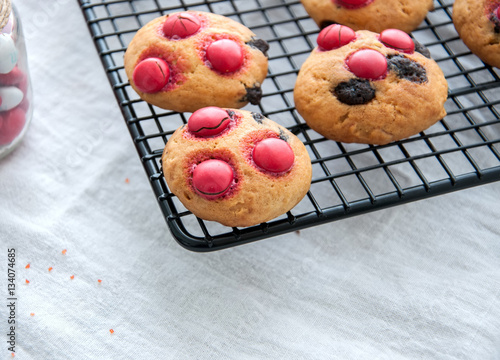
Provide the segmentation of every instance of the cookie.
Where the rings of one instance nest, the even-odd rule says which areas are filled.
[[[261,85],[267,74],[268,62],[267,55],[268,45],[263,39],[258,39],[254,33],[242,24],[223,16],[204,12],[189,11],[169,14],[151,21],[138,31],[128,46],[124,58],[124,66],[130,84],[143,100],[159,107],[180,112],[192,112],[203,107],[210,106],[241,108],[250,102],[255,105],[259,104],[262,94]]]
[[[456,0],[453,6],[453,23],[460,37],[466,46],[477,56],[483,61],[488,64],[495,67],[500,67],[500,0]]]
[[[434,9],[433,0],[301,0],[302,4],[309,15],[317,24],[321,29],[331,24],[342,24],[350,27],[355,30],[369,30],[375,32],[380,32],[386,29],[393,28],[399,29],[406,32],[410,32],[417,28],[425,18],[428,12]]]
[[[162,156],[162,169],[169,188],[178,198],[187,209],[200,218],[218,222],[229,227],[246,227],[266,222],[292,209],[306,194],[310,186],[312,174],[311,160],[303,143],[291,132],[260,114],[242,110],[207,107],[194,112],[189,119],[187,124],[176,130],[167,143]]]
[[[381,145],[408,137],[426,129],[446,115],[444,104],[447,99],[447,83],[441,70],[436,62],[425,56],[429,54],[425,47],[411,39],[409,35],[397,29],[388,29],[379,34],[368,31],[356,31],[341,25],[331,25],[321,31],[318,37],[318,46],[312,52],[300,69],[294,90],[294,97],[296,109],[310,127],[327,138],[338,141]]]

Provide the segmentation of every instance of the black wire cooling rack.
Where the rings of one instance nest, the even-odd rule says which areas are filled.
[[[293,89],[298,70],[314,47],[319,29],[309,17],[298,0],[79,0],[81,8],[136,147],[169,228],[179,244],[193,251],[211,251],[241,244],[388,207],[495,181],[500,180],[500,87],[499,70],[485,65],[467,49],[456,33],[451,19],[453,0],[435,0],[435,8],[412,36],[427,47],[444,72],[449,84],[449,96],[445,105],[448,113],[444,119],[417,136],[383,146],[338,143],[325,139],[308,128],[293,106]],[[245,25],[270,44],[268,76],[262,87],[264,95],[259,106],[248,105],[245,109],[258,112],[287,127],[303,141],[312,159],[313,177],[310,192],[294,209],[273,221],[248,228],[229,228],[216,223],[201,220],[188,211],[169,190],[161,172],[161,154],[170,135],[180,126],[185,124],[189,115],[164,110],[143,102],[129,85],[123,66],[123,56],[128,44],[137,30],[151,20],[167,13],[186,10],[207,11],[227,16]]]

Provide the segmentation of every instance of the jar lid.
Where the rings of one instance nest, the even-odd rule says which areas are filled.
[[[8,23],[12,8],[11,1],[12,0],[0,0],[0,30],[2,30],[5,26]]]

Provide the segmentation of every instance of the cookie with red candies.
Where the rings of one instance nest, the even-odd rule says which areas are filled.
[[[434,9],[434,4],[433,0],[301,0],[302,4],[309,15],[322,29],[331,24],[340,24],[348,26],[355,30],[369,30],[375,32],[380,32],[386,29],[393,28],[399,29],[409,33],[418,27],[425,18],[428,12]]]
[[[453,6],[453,23],[460,37],[466,46],[477,56],[486,63],[492,66],[500,68],[500,0],[456,0]]]
[[[212,107],[207,107],[195,111],[189,119],[187,124],[178,129],[169,139],[162,155],[162,169],[169,188],[178,198],[187,209],[200,218],[232,227],[244,227],[259,224],[273,219],[292,209],[306,194],[310,187],[312,172],[311,160],[303,143],[291,132],[260,114],[243,110]]]
[[[317,39],[318,45],[311,53],[300,69],[294,90],[295,108],[311,128],[329,139],[349,143],[384,144],[409,137],[426,129],[447,115],[443,105],[447,101],[448,87],[442,71],[430,55],[428,50],[403,31],[395,29],[387,29],[379,34],[368,31],[355,31],[343,25],[331,25],[321,31]]]
[[[240,108],[249,103],[258,105],[262,95],[261,86],[267,74],[268,64],[267,51],[269,47],[265,41],[257,38],[253,32],[243,25],[224,16],[198,11],[188,11],[169,14],[151,21],[138,31],[128,46],[124,58],[125,70],[131,85],[143,100],[159,107],[180,112],[193,112],[201,107],[214,106]]]

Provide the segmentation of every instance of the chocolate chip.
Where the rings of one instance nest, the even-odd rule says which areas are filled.
[[[289,138],[288,135],[286,135],[284,131],[282,130],[284,129],[280,129],[279,132],[279,138],[284,141],[287,142],[288,142]]]
[[[496,12],[492,12],[490,16],[490,21],[493,23],[494,27],[494,31],[496,34],[500,33],[500,19],[496,16]]]
[[[369,81],[365,79],[350,79],[349,81],[340,83],[334,88],[332,92],[338,99],[341,102],[348,105],[358,105],[365,104],[372,100],[375,96],[375,89],[371,85]]]
[[[418,52],[424,56],[428,58],[431,58],[431,56],[430,52],[427,47],[420,43],[414,39],[413,39],[415,46],[415,51]]]
[[[267,57],[268,57],[267,51],[269,50],[269,45],[265,40],[252,37],[252,39],[248,42],[247,43],[250,47],[255,48],[259,50]]]
[[[325,28],[330,25],[337,24],[339,23],[332,21],[328,20],[325,20],[320,23],[320,28],[321,30]]]
[[[265,118],[262,114],[253,112],[251,112],[251,114],[253,118],[257,123],[262,124],[262,123]]]
[[[262,91],[260,86],[259,85],[255,85],[251,88],[245,87],[247,94],[239,101],[244,102],[249,102],[253,105],[259,105],[262,97]]]
[[[399,78],[405,79],[419,84],[423,83],[427,81],[426,71],[424,67],[418,63],[402,55],[388,56],[388,69],[394,71]]]
[[[226,110],[226,111],[231,119],[234,119],[235,113],[234,111],[230,110]]]

